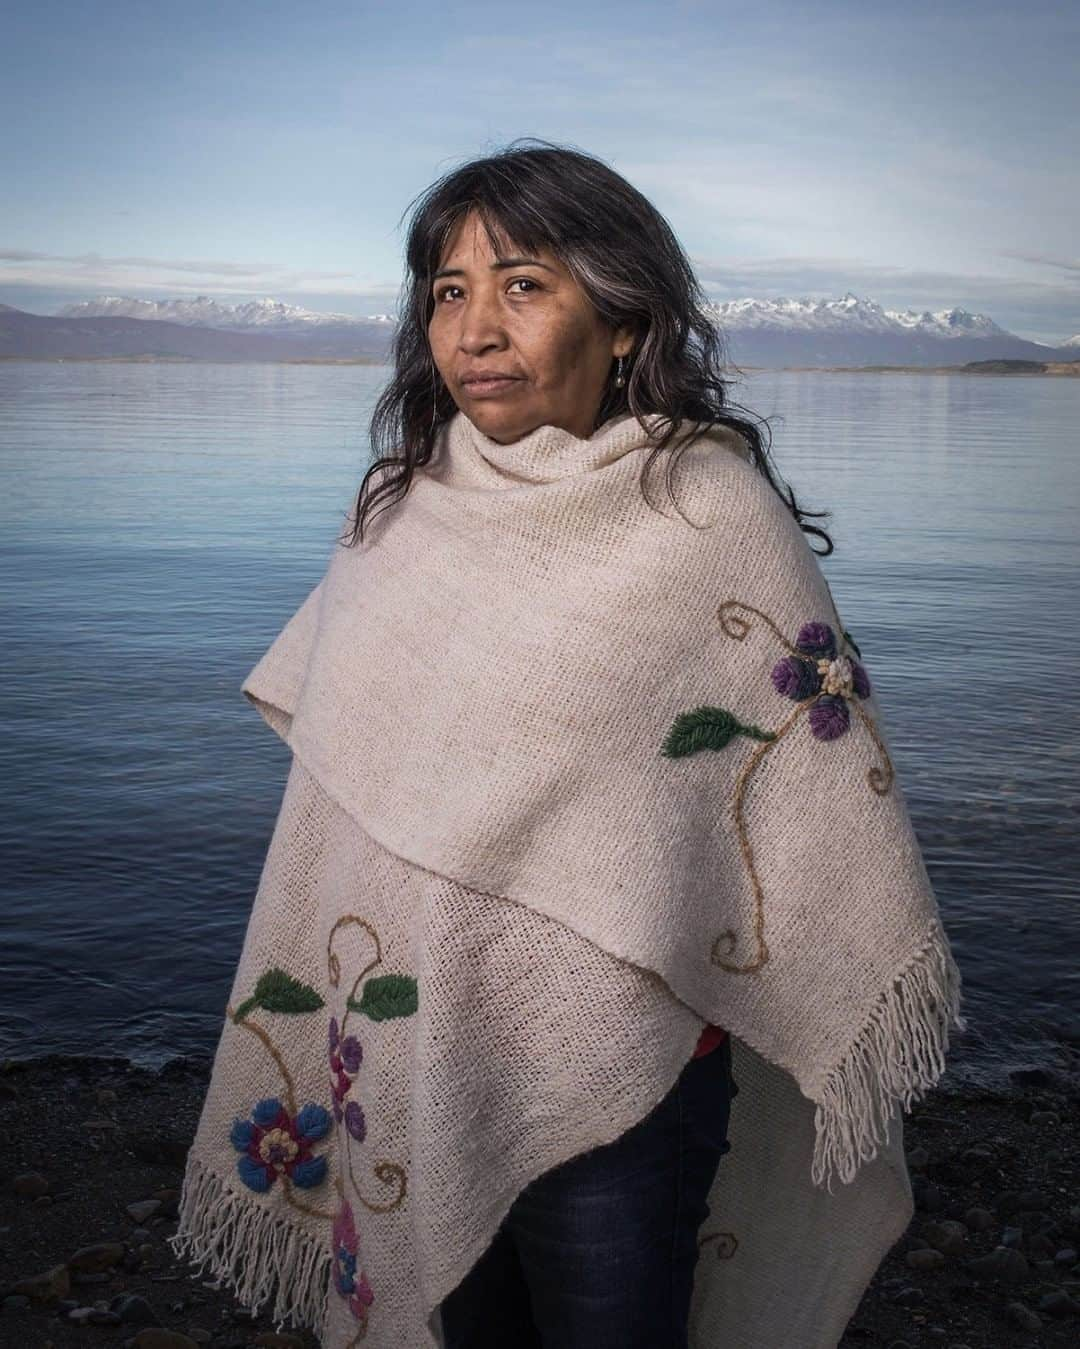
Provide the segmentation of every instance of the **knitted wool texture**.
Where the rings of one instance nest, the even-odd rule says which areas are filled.
[[[913,1213],[899,1114],[940,1078],[960,1005],[960,982],[895,772],[872,682],[873,659],[845,629],[806,536],[731,431],[715,427],[674,461],[675,506],[665,497],[663,455],[642,496],[641,473],[660,419],[615,418],[586,440],[549,425],[502,446],[457,412],[403,500],[373,519],[363,546],[335,549],[326,572],[243,683],[243,692],[294,752],[290,775],[251,916],[182,1193],[175,1248],[208,1265],[245,1303],[319,1332],[324,1345],[441,1345],[438,1305],[483,1253],[520,1188],[551,1167],[619,1136],[668,1093],[707,1021],[729,1028],[739,1092],[700,1244],[690,1330],[694,1348],[835,1345],[879,1261]]]

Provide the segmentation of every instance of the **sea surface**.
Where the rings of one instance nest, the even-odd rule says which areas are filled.
[[[242,680],[322,573],[368,462],[367,418],[390,372],[387,367],[0,362],[0,496],[3,633],[0,847],[0,1056],[26,1058],[49,1052],[119,1054],[146,1066],[213,1050],[285,780],[290,753],[239,693]],[[837,551],[821,565],[877,686],[896,766],[964,980],[968,1034],[954,1038],[950,1071],[966,1082],[1002,1086],[1011,1067],[1065,1063],[1080,1020],[1080,381],[1059,378],[756,371],[732,383],[731,400],[771,420],[773,461],[804,509],[823,510]]]

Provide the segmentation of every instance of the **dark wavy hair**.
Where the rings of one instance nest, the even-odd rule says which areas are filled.
[[[458,408],[434,364],[427,335],[434,304],[432,280],[446,244],[461,219],[475,209],[498,256],[549,249],[572,274],[603,320],[615,328],[628,324],[637,331],[624,387],[610,382],[597,412],[593,433],[609,419],[630,412],[641,422],[645,414],[661,414],[661,433],[643,468],[643,479],[657,456],[669,446],[682,420],[697,424],[679,447],[686,448],[711,425],[727,426],[746,439],[753,461],[805,531],[825,540],[824,557],[834,550],[826,530],[803,521],[832,513],[801,511],[789,485],[784,492],[768,461],[771,435],[766,418],[738,416],[728,397],[722,372],[726,365],[722,335],[705,311],[706,298],[671,227],[647,198],[601,160],[584,152],[530,137],[538,148],[514,142],[489,157],[473,159],[438,180],[422,194],[408,229],[406,249],[407,278],[392,346],[394,374],[374,406],[368,431],[375,458],[365,474],[353,509],[347,547],[362,539],[367,512],[386,494],[393,504],[406,494],[415,468],[430,461],[439,428]],[[758,426],[770,434],[764,443]],[[672,461],[668,455],[668,492]]]

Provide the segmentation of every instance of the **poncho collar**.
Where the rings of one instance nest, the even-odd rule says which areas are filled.
[[[469,480],[486,481],[488,485],[511,487],[517,483],[547,483],[601,469],[642,448],[644,442],[654,435],[664,420],[660,414],[647,414],[642,418],[648,431],[647,436],[635,415],[627,413],[610,418],[589,437],[581,438],[565,428],[552,424],[542,424],[511,443],[501,443],[484,432],[460,409],[451,419],[443,439],[450,449],[453,473]]]

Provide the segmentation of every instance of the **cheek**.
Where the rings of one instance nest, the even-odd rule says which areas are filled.
[[[583,373],[588,363],[589,353],[588,335],[578,321],[568,320],[567,315],[555,315],[550,323],[534,335],[530,343],[536,365],[569,377]]]

